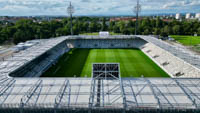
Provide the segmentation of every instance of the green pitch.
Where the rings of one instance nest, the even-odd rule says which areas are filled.
[[[194,46],[200,44],[200,36],[186,36],[172,35],[171,37],[175,39],[177,41],[184,45],[189,46]]]
[[[78,77],[90,77],[91,75],[92,67],[92,63],[120,63],[120,68],[121,76],[124,77],[141,77],[142,74],[145,77],[170,77],[165,72],[150,59],[141,51],[137,49],[76,49],[66,54],[62,57],[61,57],[56,65],[52,67],[46,72],[43,75],[43,77],[74,77],[75,74],[77,78]]]

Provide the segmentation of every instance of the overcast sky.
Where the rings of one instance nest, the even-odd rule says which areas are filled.
[[[69,4],[69,0],[0,0],[0,15],[7,16],[20,16],[41,15],[67,15],[66,12],[66,8]],[[133,8],[136,4],[136,0],[71,0],[72,3],[75,8],[75,15],[135,15],[132,11]],[[144,15],[149,14],[170,13],[188,13],[186,12],[195,13],[200,12],[200,0],[140,0],[140,2],[142,6],[142,12],[140,12]]]

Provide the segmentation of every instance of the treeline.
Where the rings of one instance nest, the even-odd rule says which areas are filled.
[[[11,41],[16,44],[20,42],[23,42],[28,40],[37,39],[41,39],[61,36],[66,35],[70,35],[70,20],[69,18],[59,21],[55,20],[49,21],[37,22],[33,22],[33,20],[20,20],[18,21],[14,24],[9,24],[5,25],[1,23],[0,24],[0,43],[2,43],[6,41]],[[138,34],[147,35],[159,35],[163,36],[174,35],[192,35],[196,34],[200,35],[200,22],[196,20],[190,21],[184,20],[186,21],[179,21],[175,20],[169,21],[164,21],[159,18],[155,19],[145,18],[146,19],[139,20],[139,23]],[[83,33],[96,32],[103,31],[107,31],[129,35],[135,33],[135,22],[133,21],[115,21],[110,22],[108,18],[100,18],[94,17],[96,18],[82,17],[76,17],[78,18],[73,18],[73,29],[74,35],[77,35]]]

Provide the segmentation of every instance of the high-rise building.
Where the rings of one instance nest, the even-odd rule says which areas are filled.
[[[175,17],[177,20],[181,19],[181,14],[179,13],[177,13]]]
[[[200,19],[200,13],[196,13],[195,18]]]
[[[185,18],[187,19],[191,19],[191,13],[187,13]]]

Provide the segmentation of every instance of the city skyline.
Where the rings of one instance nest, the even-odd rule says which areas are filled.
[[[30,16],[35,15],[33,16],[42,15],[50,15],[54,16],[61,15],[68,15],[66,11],[67,7],[68,6],[70,1],[68,0],[41,0],[43,1],[37,0],[10,0],[6,1],[4,0],[0,0],[0,16]],[[123,0],[123,2],[120,0],[77,0],[75,1],[71,1],[73,6],[75,7],[75,15],[80,16],[84,15],[88,16],[92,15],[101,16],[107,16],[126,15],[136,15],[132,12],[133,8],[136,4],[136,0]],[[165,13],[199,13],[200,11],[200,1],[198,0],[140,0],[140,4],[142,5],[142,10],[141,15],[149,15],[153,14],[155,15]]]

